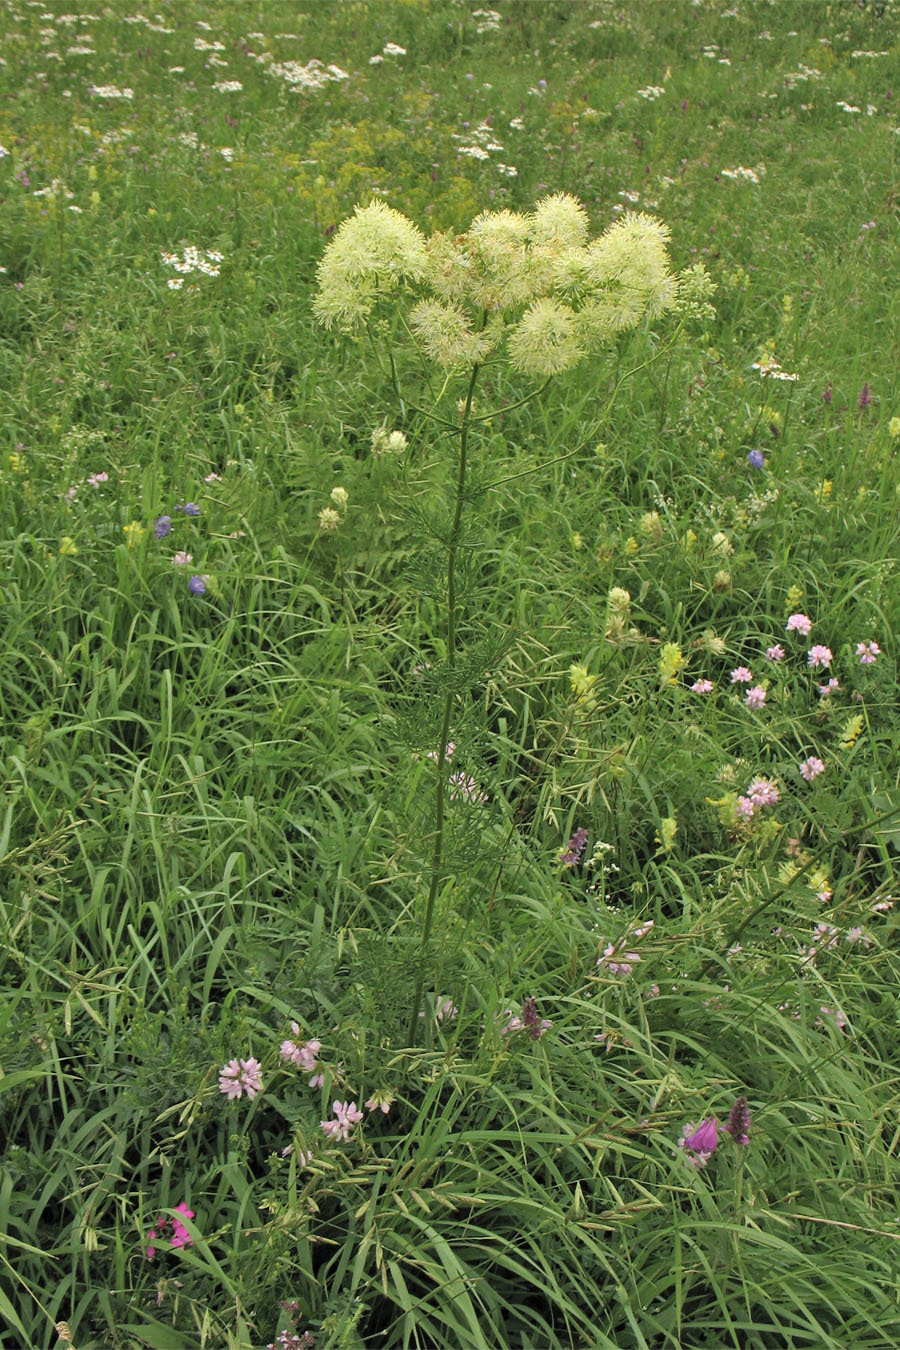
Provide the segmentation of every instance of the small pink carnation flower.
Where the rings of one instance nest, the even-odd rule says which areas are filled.
[[[841,1009],[836,1007],[832,1008],[826,1005],[822,1005],[820,1009],[820,1016],[816,1017],[815,1026],[822,1027],[829,1023],[833,1024],[837,1030],[842,1031],[848,1026],[848,1020],[846,1015]]]
[[[832,652],[827,646],[820,644],[816,644],[808,651],[808,664],[810,668],[816,669],[829,667],[833,658]]]
[[[255,1058],[241,1059],[234,1058],[219,1071],[219,1090],[231,1100],[240,1099],[245,1092],[250,1101],[262,1090],[261,1065]]]
[[[876,641],[865,641],[857,644],[856,649],[856,654],[860,659],[860,663],[864,665],[869,665],[874,663],[877,657],[882,652]]]
[[[786,627],[788,632],[795,631],[806,637],[811,632],[812,622],[808,615],[801,613],[796,613],[789,616]]]
[[[363,1113],[359,1109],[355,1101],[350,1103],[335,1100],[332,1105],[332,1109],[335,1119],[320,1122],[320,1126],[327,1137],[333,1140],[348,1140],[353,1126],[363,1118]]]
[[[780,799],[780,791],[777,784],[773,781],[763,777],[758,777],[750,782],[748,789],[748,795],[753,801],[756,806],[762,807],[777,804]]]
[[[298,1023],[291,1021],[291,1028],[294,1039],[282,1041],[280,1048],[280,1054],[283,1060],[292,1063],[302,1071],[311,1072],[316,1069],[316,1061],[318,1053],[321,1048],[321,1042],[316,1039],[311,1039],[303,1043],[299,1042],[300,1028]]]

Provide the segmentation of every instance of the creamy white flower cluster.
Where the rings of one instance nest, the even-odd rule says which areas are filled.
[[[644,315],[657,316],[677,306],[679,281],[670,269],[666,243],[669,231],[661,221],[644,213],[626,213],[600,236],[590,239],[588,216],[583,204],[566,192],[543,197],[529,214],[503,210],[481,212],[464,235],[436,232],[428,239],[416,225],[381,200],[360,208],[340,226],[319,263],[314,315],[326,326],[353,333],[366,323],[378,303],[406,292],[412,302],[407,324],[425,356],[442,367],[471,366],[505,343],[512,367],[531,376],[551,376],[572,368],[622,330],[635,326]],[[713,289],[705,275],[692,277],[691,296],[696,301],[697,284]]]

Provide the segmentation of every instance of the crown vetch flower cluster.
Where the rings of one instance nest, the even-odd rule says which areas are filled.
[[[462,236],[437,231],[428,239],[415,224],[381,200],[361,207],[338,228],[319,264],[314,314],[325,326],[351,333],[364,326],[379,302],[404,289],[413,303],[408,316],[409,328],[426,357],[446,369],[479,362],[505,342],[511,366],[530,376],[551,376],[570,369],[621,331],[635,326],[645,314],[657,316],[672,308],[695,309],[707,301],[714,287],[700,265],[678,278],[672,273],[666,248],[669,231],[661,221],[644,213],[626,213],[598,237],[591,239],[585,206],[567,192],[542,198],[528,214],[506,210],[481,212]]]

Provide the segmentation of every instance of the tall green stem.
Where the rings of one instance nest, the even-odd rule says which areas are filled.
[[[424,915],[418,968],[412,1004],[409,1032],[410,1045],[415,1043],[419,1012],[422,1005],[427,954],[433,923],[435,903],[441,880],[442,870],[445,809],[447,792],[445,780],[446,753],[455,699],[455,691],[452,680],[446,692],[439,739],[436,749],[435,826],[430,881]],[[457,641],[457,618],[456,565],[464,502],[468,444],[473,396],[480,367],[476,362],[472,370],[459,430],[459,452],[454,513],[448,543],[447,582],[447,663],[451,672],[456,663]]]

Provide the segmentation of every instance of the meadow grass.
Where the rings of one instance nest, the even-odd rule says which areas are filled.
[[[897,670],[900,389],[897,384],[900,14],[894,3],[631,0],[379,0],[372,4],[162,0],[145,15],[119,0],[82,15],[36,0],[3,0],[0,78],[0,550],[3,574],[0,1091],[0,1316],[3,1346],[178,1350],[196,1347],[671,1348],[887,1347],[900,1340],[897,862],[900,843]],[[382,199],[422,227],[464,231],[481,210],[525,210],[555,191],[576,194],[599,234],[627,208],[662,217],[679,271],[702,259],[716,284],[716,315],[678,337],[649,322],[525,403],[539,382],[497,367],[479,384],[460,550],[459,660],[448,674],[445,565],[455,466],[446,435],[412,407],[428,386],[397,332],[395,373],[373,341],[329,334],[312,317],[317,263],[355,204]],[[417,1030],[424,908],[434,861],[434,751],[448,678],[454,679],[453,772]],[[738,1097],[750,1103],[747,1144],[723,1130]],[[373,455],[379,430],[404,432],[405,449]]]

